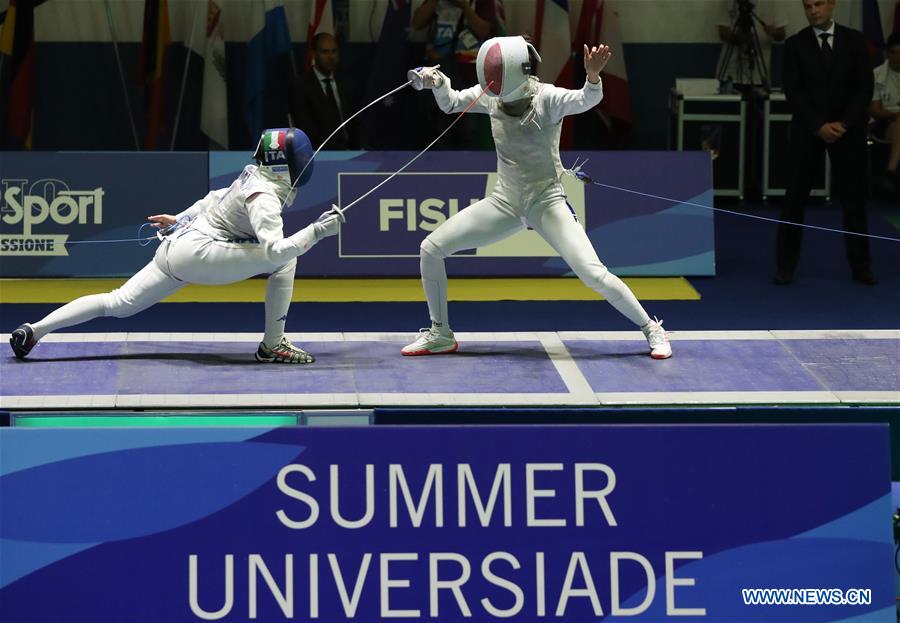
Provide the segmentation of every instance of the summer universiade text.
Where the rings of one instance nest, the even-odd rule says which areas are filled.
[[[586,537],[585,548],[548,551],[553,532],[575,528],[613,529],[619,526],[611,503],[617,482],[614,468],[602,463],[553,463],[497,464],[486,500],[471,464],[430,464],[417,500],[413,495],[404,465],[342,467],[329,464],[327,485],[315,486],[320,476],[306,464],[285,465],[274,482],[288,503],[273,510],[281,526],[293,532],[324,528],[330,535],[341,534],[336,530],[392,529],[371,542],[395,545],[403,541],[403,530],[474,528],[519,530],[524,537],[518,542],[535,544],[526,552],[486,548],[476,554],[448,551],[443,541],[439,551],[395,551],[404,548],[384,547],[394,551],[363,551],[350,556],[340,542],[310,540],[316,553],[188,555],[189,605],[192,614],[203,621],[235,616],[235,585],[247,587],[247,618],[257,619],[260,601],[276,602],[285,620],[371,619],[375,607],[381,619],[424,619],[460,615],[486,620],[519,616],[562,618],[577,601],[587,605],[595,615],[637,616],[651,607],[659,592],[668,616],[705,616],[706,608],[677,606],[676,587],[680,595],[696,583],[680,566],[703,557],[703,551],[667,551],[653,555],[664,567],[656,570],[648,557],[634,551],[602,550],[602,539]],[[356,519],[341,514],[341,496],[362,495],[358,487],[347,487],[346,478],[365,474],[364,512]],[[644,573],[645,587],[637,596],[620,592],[620,576]],[[517,496],[514,505],[514,471],[524,482],[524,512],[514,513],[523,506]],[[387,517],[377,509],[376,494],[386,492]],[[609,604],[601,603],[598,581],[609,585]],[[200,587],[221,586],[221,590],[200,595]],[[557,496],[561,489],[571,495],[568,500]],[[340,603],[322,598],[337,594]],[[364,597],[377,600],[377,604],[366,604]],[[446,509],[455,505],[452,520]],[[687,600],[696,606],[697,594]],[[564,566],[564,580],[557,577]],[[456,483],[447,483],[453,473]],[[562,542],[571,543],[570,533]]]

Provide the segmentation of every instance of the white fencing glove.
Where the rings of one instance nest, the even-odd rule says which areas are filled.
[[[331,208],[325,212],[313,223],[316,239],[318,241],[331,236],[338,235],[340,224],[346,221],[343,210],[337,206],[333,204]]]
[[[407,74],[407,78],[412,81],[411,85],[415,90],[430,89],[442,86],[444,76],[439,70],[440,64],[432,67],[419,67],[409,70]]]

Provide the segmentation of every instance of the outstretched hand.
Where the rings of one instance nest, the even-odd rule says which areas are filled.
[[[608,46],[602,44],[591,48],[584,44],[584,67],[589,81],[594,84],[598,83],[600,74],[612,56],[612,52]]]
[[[148,219],[152,227],[159,229],[170,227],[175,224],[177,220],[175,216],[167,214],[157,215],[149,216]]]
[[[332,205],[331,209],[321,214],[319,218],[313,223],[313,225],[317,240],[321,240],[326,237],[333,236],[338,234],[341,223],[346,222],[346,218],[344,215],[343,210],[335,205]]]
[[[412,81],[412,85],[415,90],[428,89],[433,89],[442,85],[443,81],[443,76],[439,70],[440,65],[428,67],[418,67],[409,71],[406,76]]]

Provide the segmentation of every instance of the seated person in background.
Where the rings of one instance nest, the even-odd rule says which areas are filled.
[[[900,188],[900,179],[898,179],[898,164],[900,164],[900,32],[894,32],[886,42],[886,61],[874,70],[874,91],[870,109],[870,113],[874,120],[872,131],[875,137],[887,141],[890,145],[890,153],[887,163],[884,190],[895,194]]]

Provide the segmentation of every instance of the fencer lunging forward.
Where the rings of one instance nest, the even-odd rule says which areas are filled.
[[[542,83],[530,73],[533,65],[541,60],[534,48],[523,37],[500,37],[487,40],[479,49],[476,68],[480,85],[460,91],[451,88],[449,79],[436,68],[415,69],[423,87],[432,89],[439,108],[446,113],[457,113],[467,108],[485,89],[488,96],[477,100],[470,111],[489,115],[497,153],[498,180],[490,196],[455,214],[422,241],[420,257],[421,275],[432,323],[430,328],[422,329],[417,339],[401,350],[403,355],[429,355],[455,352],[458,346],[448,322],[445,258],[463,249],[479,248],[505,238],[527,226],[535,230],[551,245],[586,285],[604,296],[611,305],[644,331],[653,359],[667,359],[672,353],[668,338],[659,321],[650,318],[629,288],[601,263],[589,239],[568,205],[560,177],[565,172],[559,157],[559,141],[563,117],[593,109],[603,97],[600,73],[612,54],[607,46],[584,47],[585,86],[574,91]]]
[[[284,327],[292,297],[296,259],[325,237],[335,235],[345,216],[335,206],[309,226],[285,238],[282,231],[282,206],[292,204],[296,191],[291,187],[302,186],[312,174],[312,148],[306,135],[295,128],[264,130],[253,157],[258,164],[247,166],[229,187],[213,191],[178,215],[162,214],[148,217],[152,224],[166,233],[152,260],[120,288],[108,293],[82,297],[54,311],[38,322],[20,325],[11,335],[10,342],[16,357],[24,359],[39,340],[48,333],[102,316],[128,317],[153,305],[189,283],[215,285],[232,283],[268,272],[265,305],[265,332],[255,356],[257,361],[301,364],[314,362],[314,357],[285,338]]]

